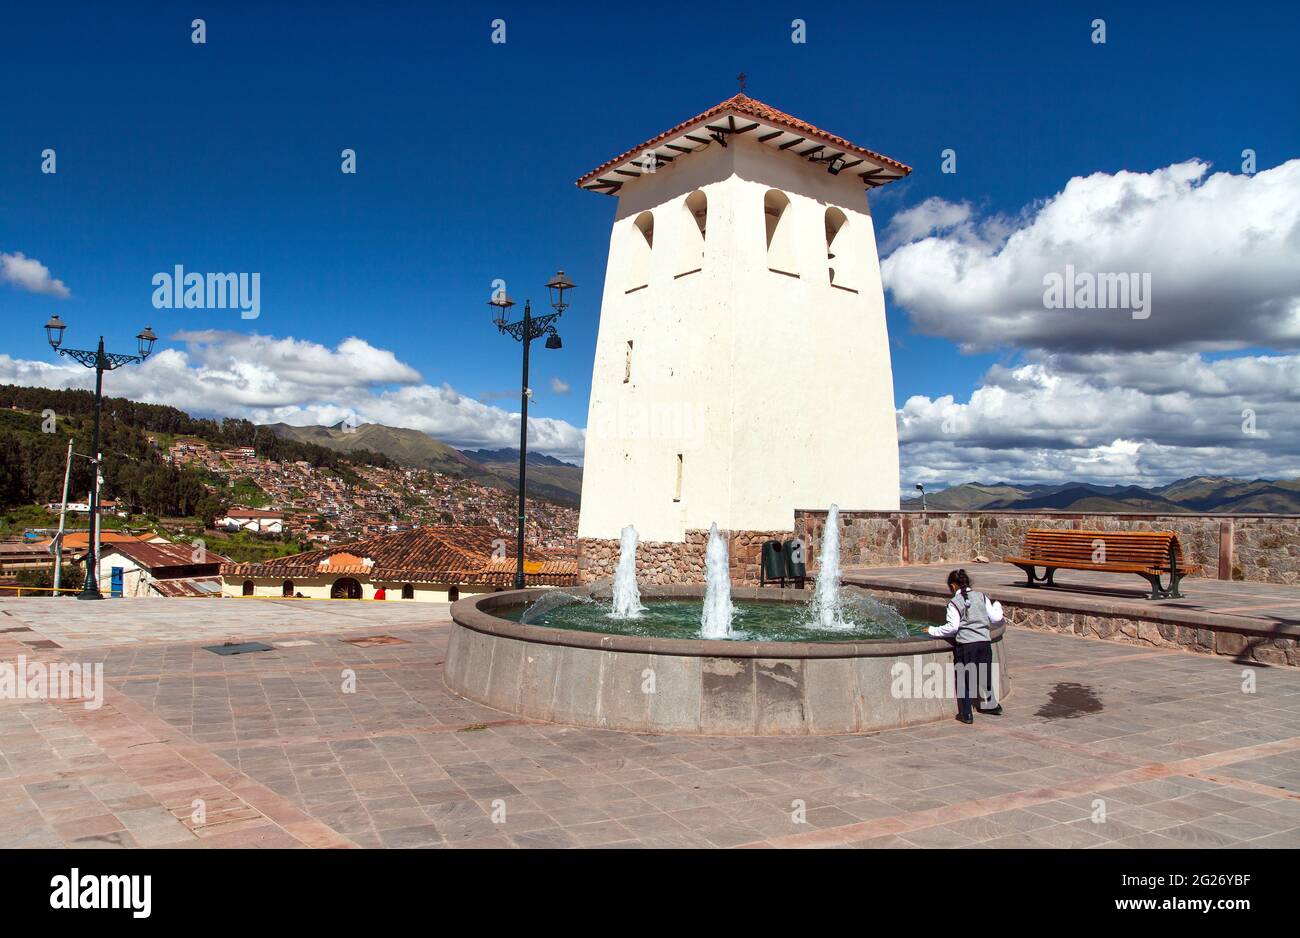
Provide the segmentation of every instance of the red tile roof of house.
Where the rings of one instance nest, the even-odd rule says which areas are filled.
[[[99,538],[101,550],[108,544],[146,542],[157,535],[150,533],[136,535],[124,534],[112,531],[101,531]],[[63,538],[63,550],[68,551],[88,548],[89,534],[85,531],[66,531]],[[52,543],[52,539],[47,539],[40,542],[40,546],[47,547]]]
[[[168,579],[155,579],[150,582],[150,588],[167,598],[219,598],[221,594],[221,579],[218,575],[208,576],[187,577]]]
[[[150,570],[208,565],[216,566],[229,559],[213,551],[206,552],[205,559],[195,559],[195,547],[188,543],[169,543],[159,544],[140,542],[117,542],[110,544],[101,545],[100,553],[101,557],[116,553],[126,556],[140,566]]]
[[[724,133],[745,133],[735,121],[735,117],[749,118],[765,127],[756,136],[768,136],[771,146],[792,149],[802,137],[814,146],[800,155],[825,156],[825,147],[816,148],[817,143],[828,145],[843,155],[857,158],[850,166],[855,167],[864,162],[872,163],[868,170],[856,173],[867,187],[874,187],[910,174],[911,167],[889,157],[858,145],[741,93],[736,95],[603,163],[577,180],[576,186],[615,195],[622,184],[622,180],[602,179],[602,175],[612,171],[631,176],[637,175],[636,170],[622,170],[622,166],[632,160],[641,160],[650,151],[666,148],[671,152],[655,154],[656,159],[669,163],[691,151],[707,147],[711,141],[703,138],[689,140],[689,147],[675,142],[688,136],[701,137],[696,131],[706,131],[702,137],[709,137],[708,126],[721,119],[729,119]],[[796,143],[784,139],[787,135]]]
[[[234,577],[253,576],[291,579],[320,575],[363,574],[373,581],[436,582],[463,584],[511,585],[514,573],[514,539],[490,526],[444,525],[393,533],[258,563],[222,563],[221,575]],[[577,583],[577,559],[560,559],[535,549],[525,549],[525,582],[532,585],[565,585]],[[331,564],[334,555],[348,555],[342,565]],[[354,558],[373,561],[371,565],[352,563]],[[503,548],[509,555],[498,556]]]

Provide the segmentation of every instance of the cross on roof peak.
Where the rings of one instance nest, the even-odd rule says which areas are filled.
[[[739,90],[741,94],[744,94],[746,89],[746,83],[748,78],[747,74],[742,71],[736,77],[739,84]]]

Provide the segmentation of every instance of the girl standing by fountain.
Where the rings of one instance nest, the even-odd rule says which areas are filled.
[[[977,687],[981,701],[979,712],[990,715],[1002,715],[1002,709],[997,700],[993,672],[990,626],[1004,620],[1001,604],[972,589],[969,576],[963,568],[948,574],[947,587],[953,595],[947,606],[945,625],[927,627],[927,633],[933,637],[955,636],[956,645],[954,650],[956,689],[959,711],[957,719],[966,724],[973,723],[972,702]]]

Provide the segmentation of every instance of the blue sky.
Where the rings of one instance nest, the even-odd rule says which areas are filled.
[[[39,4],[4,11],[0,71],[9,90],[0,145],[0,252],[38,260],[71,296],[0,284],[0,310],[12,375],[59,383],[21,363],[52,360],[38,326],[54,311],[69,323],[69,344],[93,343],[92,322],[109,322],[110,346],[129,351],[135,331],[147,321],[177,349],[190,333],[211,330],[317,344],[329,351],[354,335],[417,371],[423,383],[502,407],[517,382],[517,347],[491,329],[486,304],[493,278],[502,277],[515,298],[542,300],[548,274],[562,266],[580,286],[562,324],[564,350],[534,355],[535,414],[580,428],[584,423],[613,199],[576,190],[573,180],[605,159],[733,94],[742,69],[752,96],[912,165],[914,174],[871,197],[878,233],[921,204],[963,206],[972,224],[1018,225],[1077,176],[1154,172],[1195,158],[1210,165],[1207,173],[1240,173],[1244,147],[1255,150],[1261,174],[1300,155],[1294,52],[1300,17],[1294,4],[1256,3],[1241,17],[1210,4],[1046,3],[861,5],[800,3],[587,4],[293,4]],[[914,397],[966,406],[991,372],[1036,362],[1056,373],[1084,374],[1093,389],[1121,380],[1094,360],[1108,351],[1035,338],[982,339],[966,354],[962,309],[908,307],[891,289],[889,310],[897,406]],[[900,416],[914,475],[941,484],[987,473],[1039,478],[1089,475],[1087,453],[1107,445],[1104,426],[1023,437],[1046,451],[1038,464],[990,459],[959,467]],[[196,271],[259,271],[263,313],[252,322],[228,311],[151,309],[151,275],[179,264]],[[1128,359],[1138,372],[1260,357],[1290,375],[1291,330],[1281,327],[1185,346],[1175,341],[1122,350],[1127,355],[1180,355],[1181,359]],[[1179,459],[1125,461],[1091,476],[1149,482],[1197,460],[1180,439],[1155,439],[1141,420],[1114,433],[1143,445],[1183,450]],[[1271,436],[1266,464],[1241,451],[1232,438],[1206,440],[1205,471],[1255,466],[1279,474],[1295,467],[1295,438]],[[1275,316],[1295,307],[1292,283],[1272,287]],[[965,236],[949,226],[920,234],[955,245]],[[190,19],[206,18],[207,44],[191,43]],[[338,171],[343,147],[357,151],[357,174]],[[40,153],[57,151],[58,173],[40,174]],[[506,20],[507,43],[490,43],[491,20]],[[943,149],[957,151],[957,173],[939,172]],[[790,42],[794,17],[807,21],[807,43]],[[1092,43],[1092,20],[1106,19],[1106,44]],[[1051,460],[1064,447],[1085,453],[1072,464]],[[1060,359],[1077,352],[1092,357],[1083,371]],[[196,411],[203,400],[169,398]],[[918,403],[916,422],[935,417]]]

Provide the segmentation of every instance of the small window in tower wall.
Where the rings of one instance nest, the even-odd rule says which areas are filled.
[[[797,259],[795,244],[795,233],[790,214],[790,199],[783,192],[774,189],[767,192],[764,199],[764,210],[766,230],[767,256],[769,270],[798,278]]]
[[[629,384],[632,370],[632,363],[633,341],[629,339],[626,344],[625,359],[625,370],[623,382]]]
[[[827,208],[824,215],[827,260],[829,279],[832,286],[852,292],[857,292],[858,286],[857,277],[860,265],[851,241],[851,230],[844,212],[832,206]]]
[[[626,256],[626,283],[625,292],[633,292],[648,286],[654,238],[654,218],[651,212],[643,212],[635,219],[627,236],[629,244]]]
[[[689,195],[684,202],[684,219],[676,277],[682,277],[702,270],[707,226],[707,198],[703,192],[697,190]]]
[[[676,472],[674,502],[680,502],[682,496],[683,474],[683,454],[676,454]]]

